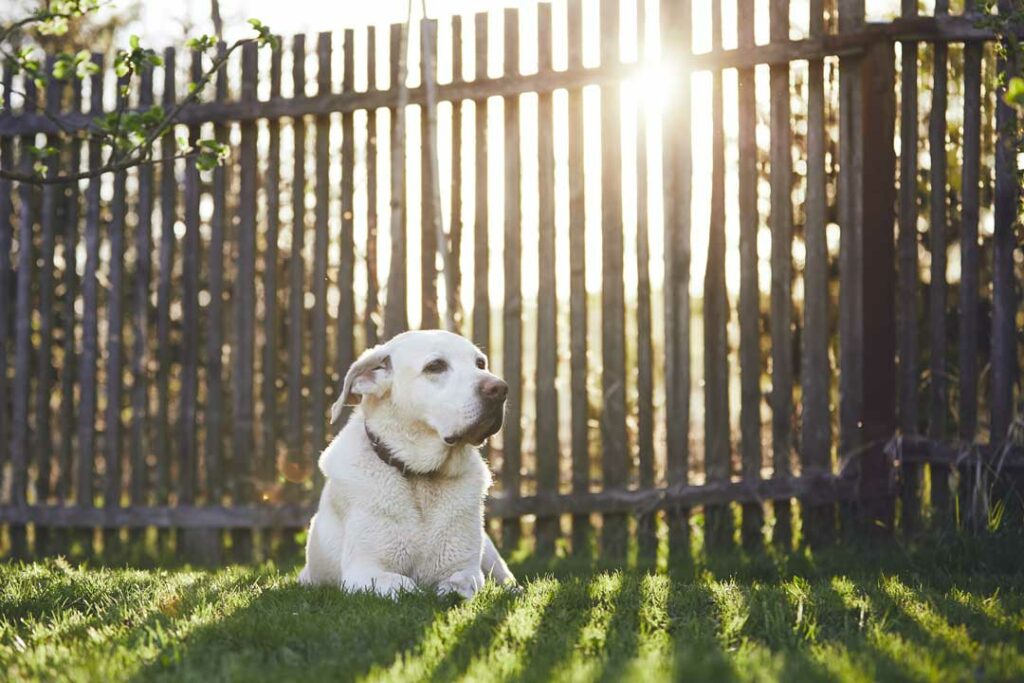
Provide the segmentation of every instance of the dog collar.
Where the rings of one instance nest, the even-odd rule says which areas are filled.
[[[364,426],[366,435],[373,451],[380,460],[387,465],[397,470],[405,478],[431,476],[434,472],[421,473],[410,470],[405,462],[395,454],[393,450],[383,442],[381,438],[370,430],[369,426],[364,421]]]

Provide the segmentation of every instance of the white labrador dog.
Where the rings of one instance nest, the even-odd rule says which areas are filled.
[[[340,397],[331,409],[334,423],[345,405],[360,404],[343,428],[321,455],[318,464],[326,479],[318,510],[311,521],[306,551],[306,564],[299,577],[300,583],[332,585],[355,591],[371,591],[388,596],[420,587],[472,597],[488,577],[514,586],[516,581],[483,528],[483,502],[492,478],[476,447],[501,428],[508,385],[488,371],[486,355],[459,335],[437,330],[402,333],[388,342],[364,352],[347,372]]]

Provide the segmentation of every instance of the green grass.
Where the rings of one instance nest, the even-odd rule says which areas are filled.
[[[1024,536],[1005,534],[985,540],[951,538],[908,550],[898,545],[850,547],[812,554],[713,557],[668,570],[639,567],[620,569],[558,560],[548,563],[527,559],[516,564],[526,590],[516,596],[491,587],[469,602],[412,593],[395,602],[328,589],[303,589],[295,584],[296,569],[267,565],[216,570],[76,568],[59,559],[28,564],[0,564],[0,680],[300,680],[624,680],[1023,680],[1024,668]]]

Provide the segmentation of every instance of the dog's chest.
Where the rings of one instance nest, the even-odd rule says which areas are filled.
[[[483,503],[479,485],[469,481],[437,481],[426,478],[409,481],[408,493],[411,502],[403,521],[404,531],[401,535],[403,542],[396,548],[402,557],[396,558],[417,581],[435,583],[448,577],[480,554]]]

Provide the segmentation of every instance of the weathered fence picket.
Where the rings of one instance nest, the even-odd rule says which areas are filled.
[[[1024,453],[1005,443],[1022,355],[1015,279],[1016,151],[1001,134],[1016,116],[1001,96],[983,64],[993,33],[938,1],[935,17],[920,16],[913,1],[890,23],[867,22],[861,0],[838,0],[838,23],[825,0],[808,2],[808,34],[799,38],[789,0],[767,2],[769,44],[755,43],[756,0],[739,0],[733,28],[720,3],[663,2],[562,0],[536,8],[536,42],[520,62],[521,38],[535,33],[531,9],[317,35],[315,85],[308,83],[306,37],[260,61],[256,45],[246,45],[219,70],[210,101],[183,108],[179,122],[154,144],[154,163],[65,183],[0,182],[0,550],[14,555],[116,551],[123,538],[144,545],[156,526],[160,550],[205,563],[292,551],[322,482],[315,459],[329,437],[325,411],[357,352],[410,327],[410,304],[418,301],[420,326],[435,327],[443,314],[487,352],[510,386],[506,426],[485,454],[499,474],[487,507],[509,549],[530,538],[542,556],[562,550],[622,559],[634,544],[649,562],[666,536],[672,558],[691,552],[690,526],[703,523],[706,548],[731,547],[737,509],[745,548],[764,545],[767,512],[775,543],[825,543],[854,521],[875,529],[952,523],[952,490],[962,510],[996,453],[1008,469],[1024,465]],[[38,143],[64,147],[41,165],[47,176],[101,167],[106,151],[96,136],[62,138],[60,126],[80,132],[121,102],[105,95],[105,60],[94,55],[99,71],[83,83],[50,81],[43,90],[4,67],[0,168],[31,173]],[[163,66],[141,72],[135,107],[175,106],[181,85],[197,81],[210,57],[190,54],[187,77],[168,48]],[[225,164],[208,173],[176,146],[179,133],[194,142],[210,134],[232,148]],[[934,74],[927,141],[919,136],[918,71]],[[503,72],[489,76],[490,20],[503,19]],[[963,73],[963,136],[949,135],[947,110]],[[378,82],[378,41],[388,37],[388,87]],[[694,26],[711,28],[708,52],[695,54]],[[928,239],[918,238],[919,199],[929,201]],[[419,117],[421,147],[410,146],[405,126]],[[418,86],[407,87],[407,64],[422,65]],[[767,67],[768,97],[758,95],[759,66]],[[261,62],[267,67],[268,97],[258,95]],[[472,66],[464,74],[462,57],[472,33]],[[598,65],[585,65],[584,45],[593,46]],[[410,222],[409,202],[419,202],[419,225]],[[451,25],[451,54],[437,39]],[[661,62],[648,34],[658,25]],[[899,183],[893,144],[899,125]],[[691,279],[691,255],[705,271]],[[962,192],[948,186],[957,169]],[[983,189],[994,175],[994,199]]]

